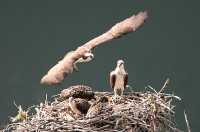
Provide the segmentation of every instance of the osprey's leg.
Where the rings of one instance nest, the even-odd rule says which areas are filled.
[[[114,94],[120,96],[124,95],[123,94],[124,88],[114,88]]]
[[[75,62],[73,65],[73,68],[76,70],[74,71],[79,71],[79,70]]]
[[[116,103],[120,102],[122,98],[121,96],[123,93],[123,89],[119,89],[115,88],[114,91],[113,102]]]

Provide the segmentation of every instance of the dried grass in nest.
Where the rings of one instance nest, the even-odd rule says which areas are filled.
[[[179,97],[170,94],[166,94],[161,92],[151,91],[147,91],[143,92],[128,92],[122,97],[122,101],[117,103],[111,101],[107,102],[110,109],[103,109],[101,113],[94,117],[90,118],[85,115],[77,115],[73,113],[70,109],[68,105],[68,99],[61,99],[61,96],[54,97],[54,101],[50,102],[46,101],[37,106],[33,106],[31,110],[36,111],[25,120],[9,124],[3,131],[5,132],[10,131],[24,132],[53,131],[59,132],[63,131],[72,132],[95,132],[100,131],[115,132],[121,131],[122,132],[159,132],[163,131],[168,132],[176,132],[181,131],[175,127],[176,125],[174,117],[175,115],[173,102],[174,98],[179,99]],[[112,98],[113,93],[109,92],[93,92],[96,99],[103,97]],[[97,103],[96,100],[90,100],[90,102]]]

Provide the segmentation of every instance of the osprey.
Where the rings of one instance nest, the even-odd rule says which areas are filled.
[[[73,67],[76,71],[80,71],[79,70],[77,66],[78,63],[85,63],[89,62],[94,59],[94,54],[90,51],[92,50],[88,51],[88,52],[83,55],[85,56],[83,56],[74,62]],[[74,51],[70,51],[64,56],[71,55],[73,52],[74,54]],[[70,70],[73,71],[73,70],[74,69]]]
[[[86,115],[87,118],[91,118],[97,116],[102,113],[104,112],[112,109],[108,102],[109,101],[108,97],[102,96],[104,97],[100,97],[96,102],[94,102],[88,110],[87,114]]]
[[[90,106],[89,102],[84,99],[78,98],[69,97],[68,104],[69,102],[69,107],[71,108],[72,112],[78,115],[85,114],[86,114]]]
[[[124,62],[123,60],[119,60],[117,61],[117,65],[115,69],[116,70],[113,70],[110,74],[110,84],[111,88],[115,89],[114,90],[114,94],[116,96],[114,97],[119,96],[123,95],[124,88],[126,87],[128,80],[128,73],[125,71],[124,66]]]
[[[83,57],[79,58],[74,64],[74,68],[77,72],[78,70],[78,68],[76,64],[81,63],[86,63],[92,60],[94,57],[93,53],[90,51],[86,53],[85,53]]]

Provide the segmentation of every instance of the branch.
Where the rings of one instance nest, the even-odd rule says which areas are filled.
[[[73,72],[74,66],[74,65],[78,59],[85,56],[88,53],[94,48],[99,45],[111,40],[114,39],[118,38],[125,34],[132,32],[133,32],[142,25],[147,17],[147,13],[146,11],[144,12],[140,12],[136,15],[134,15],[120,22],[115,25],[109,30],[103,34],[93,39],[79,47],[73,52],[71,54],[67,54],[65,57],[49,70],[47,74],[41,79],[41,84],[54,85],[62,82],[65,77],[65,76],[70,74]]]
[[[187,115],[185,109],[184,111],[184,115],[187,127],[188,132],[192,132],[191,131],[190,123],[189,123]]]

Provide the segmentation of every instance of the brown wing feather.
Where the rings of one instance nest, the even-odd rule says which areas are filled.
[[[109,79],[110,77],[110,84],[111,88],[115,89],[114,88],[114,85],[116,80],[116,76],[114,74],[110,74]]]
[[[125,74],[124,79],[124,87],[125,89],[128,82],[128,74]]]

